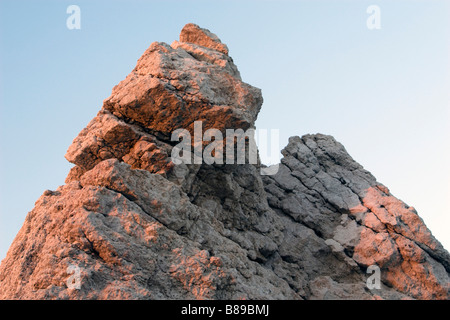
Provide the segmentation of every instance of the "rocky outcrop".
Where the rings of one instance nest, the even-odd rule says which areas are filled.
[[[75,165],[68,174],[65,184],[54,191],[46,190],[29,214],[0,266],[0,298],[9,299],[449,299],[450,255],[432,235],[414,209],[397,199],[367,171],[350,157],[342,145],[329,136],[319,134],[291,138],[284,150],[277,174],[261,176],[259,164],[174,164],[170,156],[175,144],[170,137],[176,129],[183,128],[194,134],[194,121],[202,121],[204,131],[213,128],[223,133],[229,128],[246,130],[253,127],[262,103],[261,91],[243,82],[226,46],[212,32],[189,23],[181,30],[180,39],[170,45],[154,42],[138,61],[133,71],[115,87],[98,114],[75,139],[65,157]],[[370,286],[367,271],[379,268],[380,286]]]
[[[432,235],[414,209],[391,195],[389,190],[350,157],[343,146],[331,137],[319,134],[291,138],[288,145],[283,151],[284,156],[277,175],[264,177],[265,188],[270,206],[281,216],[287,215],[294,223],[299,223],[313,231],[319,242],[328,245],[334,255],[342,262],[348,263],[348,269],[353,267],[363,271],[373,265],[379,267],[383,287],[379,290],[372,290],[370,294],[384,298],[397,298],[402,296],[386,292],[393,290],[417,299],[448,299],[449,287],[450,255]],[[324,280],[319,276],[320,286],[325,286],[320,291],[333,297],[341,297],[341,287],[335,273],[330,275],[331,279]]]

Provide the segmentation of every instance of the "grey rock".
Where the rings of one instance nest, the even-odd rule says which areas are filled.
[[[75,139],[65,157],[75,165],[69,172],[65,184],[54,191],[46,190],[29,213],[0,267],[0,299],[449,299],[450,255],[433,236],[414,209],[396,198],[366,170],[351,158],[343,146],[332,137],[320,134],[290,138],[276,175],[262,175],[260,164],[174,164],[170,157],[174,142],[169,138],[176,128],[192,129],[193,121],[204,120],[204,129],[215,128],[220,130],[253,128],[262,103],[261,91],[243,82],[226,46],[210,31],[188,23],[174,44],[153,43],[138,61],[134,70],[116,86],[98,114]],[[374,266],[380,269],[380,288],[369,288],[367,270]]]

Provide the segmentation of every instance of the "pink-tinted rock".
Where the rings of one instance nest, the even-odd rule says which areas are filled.
[[[195,24],[190,23],[185,25],[181,31],[180,36],[180,42],[184,42],[191,43],[206,47],[223,53],[224,54],[228,55],[228,49],[226,45],[221,43],[220,39],[214,34],[209,31],[209,30],[202,28]]]
[[[449,299],[450,255],[433,236],[415,210],[396,198],[366,170],[349,156],[344,147],[332,137],[320,134],[290,138],[277,174],[262,177],[257,164],[222,165],[196,164],[174,164],[170,157],[174,142],[170,140],[173,130],[182,128],[193,131],[193,121],[203,121],[203,129],[245,129],[253,127],[262,103],[261,91],[243,82],[226,46],[211,32],[189,23],[182,30],[179,40],[170,45],[154,42],[144,53],[131,73],[115,87],[100,111],[73,141],[65,157],[75,165],[68,174],[65,184],[54,191],[46,190],[29,213],[0,267],[0,299]],[[380,269],[379,289],[368,286],[370,268]]]

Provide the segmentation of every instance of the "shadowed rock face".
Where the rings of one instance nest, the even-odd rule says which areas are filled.
[[[243,82],[226,46],[212,32],[189,23],[182,30],[179,40],[170,45],[154,42],[138,61],[132,72],[116,86],[98,114],[74,140],[65,157],[75,165],[68,174],[65,184],[54,191],[46,190],[28,216],[0,266],[0,298],[5,299],[408,299],[449,299],[450,256],[426,227],[415,210],[396,198],[367,171],[350,157],[342,145],[329,136],[319,134],[291,138],[284,150],[278,173],[271,176],[260,176],[258,165],[174,165],[170,158],[174,142],[169,139],[175,129],[184,128],[193,133],[193,121],[203,121],[203,130],[214,128],[219,130],[252,128],[262,104],[261,91]],[[374,265],[380,268],[380,288],[368,289],[366,269]]]
[[[268,201],[275,212],[284,215],[314,231],[317,236],[328,245],[333,253],[341,260],[363,271],[372,265],[379,266],[381,273],[382,289],[369,292],[384,298],[399,298],[398,293],[402,293],[410,297],[420,299],[449,299],[449,287],[450,255],[432,235],[414,209],[391,195],[388,188],[377,182],[375,178],[350,157],[343,146],[331,137],[319,134],[290,138],[289,144],[282,152],[284,156],[277,175],[263,178]],[[343,297],[341,285],[347,285],[346,281],[336,284],[335,275],[325,281],[319,277],[322,298],[331,297]],[[385,286],[398,294],[388,295]]]

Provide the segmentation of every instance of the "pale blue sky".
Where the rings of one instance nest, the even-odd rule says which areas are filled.
[[[210,1],[0,1],[0,260],[4,257],[9,246],[35,202],[46,189],[54,189],[62,185],[71,165],[63,157],[72,140],[96,114],[114,86],[132,70],[140,56],[153,40],[173,43],[185,23],[194,22],[216,33],[226,44],[245,81],[262,89],[265,101],[257,123],[257,128],[280,129],[280,146],[284,147],[289,136],[318,132],[332,135],[343,144],[352,156],[389,188],[393,194],[415,208],[436,237],[450,249],[450,168],[450,125],[450,51],[450,1],[444,1]],[[81,30],[67,30],[66,25],[66,9],[71,3],[81,7]],[[381,30],[370,30],[366,27],[367,7],[373,3],[381,8]]]

